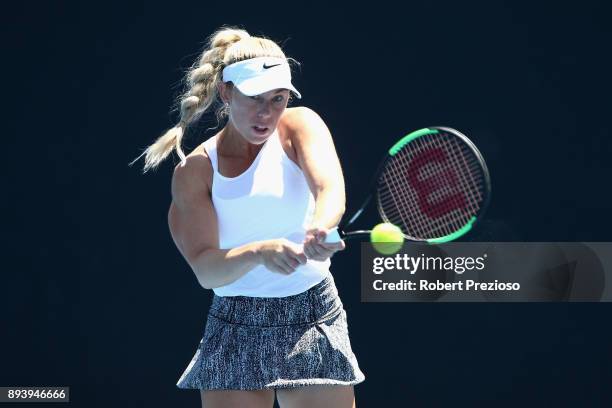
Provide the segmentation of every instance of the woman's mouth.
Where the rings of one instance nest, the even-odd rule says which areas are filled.
[[[253,126],[252,128],[254,129],[256,133],[262,135],[260,134],[265,134],[268,130],[268,128],[266,127]]]

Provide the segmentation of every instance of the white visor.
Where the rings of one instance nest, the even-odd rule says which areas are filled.
[[[276,89],[287,89],[295,93],[296,96],[301,99],[301,95],[291,83],[291,74],[289,65],[286,60],[282,58],[266,57],[258,57],[231,64],[223,69],[223,82],[227,82],[231,81],[244,95],[251,96],[258,95]]]

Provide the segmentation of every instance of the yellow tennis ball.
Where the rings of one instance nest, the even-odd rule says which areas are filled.
[[[370,239],[373,246],[376,251],[382,254],[389,255],[396,253],[403,247],[404,237],[400,228],[393,224],[389,223],[382,223],[375,226],[370,233]]]

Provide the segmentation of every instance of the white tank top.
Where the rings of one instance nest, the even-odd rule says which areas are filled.
[[[235,177],[225,177],[218,172],[217,143],[217,136],[210,138],[203,144],[213,167],[212,200],[218,219],[220,249],[228,249],[255,241],[282,238],[301,244],[305,237],[305,233],[314,213],[315,201],[303,172],[286,154],[281,144],[277,129],[266,141],[253,162],[246,171]],[[215,295],[222,296],[280,297],[294,295],[303,292],[323,280],[329,272],[330,260],[321,262],[308,259],[306,264],[298,266],[292,274],[286,275],[271,271],[263,265],[257,266],[238,279],[224,286],[213,288]]]

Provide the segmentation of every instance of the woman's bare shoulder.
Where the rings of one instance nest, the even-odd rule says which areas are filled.
[[[297,107],[287,108],[281,117],[281,121],[284,126],[289,129],[298,129],[306,123],[309,120],[313,118],[318,118],[320,121],[320,115],[311,108],[304,106],[299,106]]]
[[[174,200],[179,200],[196,195],[205,194],[209,194],[212,184],[212,179],[213,171],[210,159],[204,147],[204,143],[202,143],[186,156],[185,163],[180,162],[175,166],[172,178],[172,195]]]
[[[283,122],[282,126],[287,137],[292,145],[298,144],[306,139],[312,140],[312,135],[317,135],[328,132],[328,129],[326,124],[319,114],[309,107],[302,106],[293,108],[283,116]]]
[[[316,126],[324,123],[321,117],[313,109],[303,106],[287,108],[281,117],[279,123],[279,127],[285,139],[288,139],[288,143],[292,144],[294,142],[296,137],[300,137],[304,130],[313,126]]]

